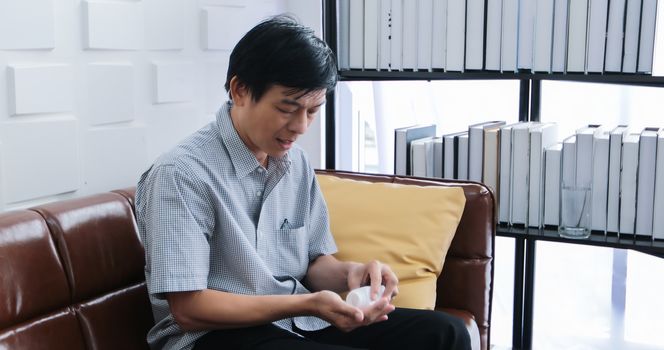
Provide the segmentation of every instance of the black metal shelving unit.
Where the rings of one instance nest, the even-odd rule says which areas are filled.
[[[570,239],[559,237],[556,228],[541,228],[517,227],[500,224],[496,228],[497,236],[514,238],[515,242],[513,335],[513,349],[532,349],[532,330],[536,247],[537,241],[544,241],[633,250],[649,254],[664,259],[664,241],[653,241],[630,236],[593,232],[588,239]],[[439,80],[518,80],[520,88],[519,101],[519,121],[540,121],[541,81],[546,80],[659,87],[664,87],[664,77],[656,77],[640,74],[562,74],[558,73],[546,74],[523,72],[512,72],[508,73],[484,71],[451,72],[433,71],[404,71],[344,70],[339,72],[339,81],[383,81],[416,80],[424,81]],[[334,93],[330,93],[327,98],[325,131],[326,139],[326,169],[335,169],[335,112]],[[337,44],[337,5],[335,0],[323,0],[323,19],[324,37],[329,46],[336,52]]]

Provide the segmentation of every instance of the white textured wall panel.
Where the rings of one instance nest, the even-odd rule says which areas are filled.
[[[249,30],[254,23],[256,17],[250,15],[249,11],[245,7],[223,6],[210,6],[204,8],[202,14],[202,35],[204,48],[210,50],[231,50],[241,37],[245,33]]]
[[[193,63],[167,62],[153,62],[155,81],[155,103],[184,102],[192,100],[193,95],[195,72],[195,67]]]
[[[78,154],[77,135],[77,122],[74,118],[65,120],[7,122],[0,124],[0,140],[3,150],[1,170],[3,199],[6,203],[13,203],[67,192],[76,191],[79,187],[79,176],[80,162]]]
[[[59,64],[51,65],[20,65],[8,66],[7,74],[8,80],[8,93],[9,111],[11,115],[71,111],[73,107],[73,71],[69,65]]]
[[[0,3],[0,49],[51,49],[55,47],[54,30],[54,11],[53,0],[2,0]]]
[[[217,62],[205,62],[205,76],[206,108],[206,112],[213,113],[217,111],[223,102],[228,100],[226,91],[224,87],[228,66],[228,58]]]
[[[133,67],[130,63],[122,64],[116,64],[97,63],[88,65],[86,74],[87,78],[87,86],[86,90],[88,95],[86,102],[87,104],[86,117],[92,125],[96,125],[129,121],[134,120],[134,82]]]
[[[143,0],[145,17],[146,29],[145,43],[147,48],[157,50],[180,49],[184,49],[184,25],[183,16],[185,16],[185,11],[184,0]]]
[[[143,36],[143,20],[141,2],[105,2],[87,1],[83,3],[85,28],[84,43],[85,48],[92,49],[136,50],[142,48]]]
[[[94,193],[132,186],[137,183],[140,175],[147,169],[148,163],[146,143],[146,130],[144,126],[139,127],[101,128],[90,130],[86,136],[84,151],[85,189],[87,193]]]
[[[233,6],[245,6],[249,3],[248,2],[247,0],[200,0],[201,5],[215,5],[220,6],[218,5]]]

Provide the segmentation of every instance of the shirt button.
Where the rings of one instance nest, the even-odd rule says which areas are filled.
[[[256,194],[257,197],[259,197],[263,194],[262,193],[261,191],[257,191]]]

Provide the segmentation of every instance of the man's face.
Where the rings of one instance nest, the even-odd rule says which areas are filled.
[[[277,158],[283,157],[300,135],[304,134],[324,103],[326,98],[325,89],[315,90],[307,94],[300,92],[293,93],[293,89],[278,85],[274,85],[268,89],[258,102],[254,101],[249,94],[244,101],[242,111],[243,116],[239,123],[238,133],[247,146],[256,156],[261,163],[267,155]]]

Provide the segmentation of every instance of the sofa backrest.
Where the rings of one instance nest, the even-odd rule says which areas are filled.
[[[496,225],[495,199],[492,191],[483,184],[474,182],[432,178],[403,177],[388,175],[365,174],[353,172],[326,170],[316,170],[320,174],[325,174],[364,181],[409,184],[424,186],[459,186],[463,188],[466,199],[465,208],[453,240],[446,257],[443,270],[437,282],[437,292],[436,309],[453,309],[469,311],[474,317],[480,332],[482,349],[487,349],[490,342],[489,336],[493,281],[493,262]]]
[[[144,254],[137,232],[131,202],[123,195],[116,193],[105,193],[83,198],[55,202],[29,209],[0,214],[0,301],[0,349],[148,349],[145,337],[153,322],[150,304],[144,279]]]

